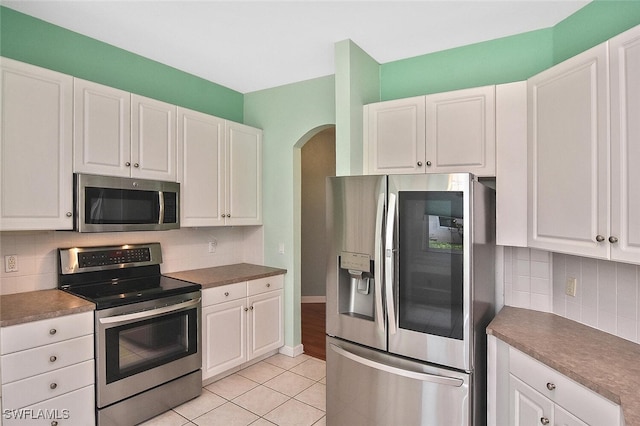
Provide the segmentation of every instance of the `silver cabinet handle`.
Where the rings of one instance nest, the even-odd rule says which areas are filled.
[[[50,355],[49,361],[52,363],[56,361],[57,359],[58,358],[54,355],[52,355],[51,357]]]
[[[54,327],[53,329],[50,329],[49,332],[50,335],[54,335],[58,332],[57,331]]]
[[[609,242],[613,244],[617,243],[618,242],[618,238],[614,236],[610,236],[609,238]]]
[[[139,168],[139,163],[134,163],[134,167],[137,168]]]
[[[72,213],[71,212],[67,212],[66,215],[68,217],[72,217]]]
[[[226,216],[226,214],[222,214],[222,218],[225,218]]]
[[[57,388],[57,383],[53,382],[54,383],[51,383],[49,387],[53,390]]]
[[[427,161],[426,164],[429,168],[432,164],[432,162],[431,161]]]
[[[422,167],[423,163],[420,161],[418,161],[417,164],[418,167]]]
[[[254,310],[254,306],[252,306],[248,309],[253,310]]]
[[[550,391],[552,391],[556,389],[556,385],[554,383],[548,382],[546,385],[547,389]]]
[[[131,165],[131,163],[130,162],[126,162],[125,165],[126,167],[130,167]]]
[[[244,310],[246,313],[249,309],[245,307]]]
[[[229,296],[229,292],[225,292],[224,294],[227,298]]]
[[[58,422],[55,420],[54,419],[51,423],[51,426],[58,426]]]
[[[542,417],[540,420],[541,424],[543,425],[547,425],[551,422],[550,421],[547,417]]]
[[[464,384],[464,380],[458,378],[438,375],[404,369],[389,365],[357,355],[331,343],[330,345],[331,349],[338,354],[359,363],[388,373],[426,382],[436,383],[450,386],[459,387]]]
[[[269,283],[267,283],[266,286],[268,288],[272,285]]]
[[[230,218],[231,216],[231,214],[227,214],[227,217]]]
[[[605,240],[604,236],[600,235],[597,235],[595,238],[597,242],[603,242]]]

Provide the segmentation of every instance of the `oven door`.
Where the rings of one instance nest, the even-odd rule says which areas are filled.
[[[200,319],[201,303],[200,292],[193,293],[96,311],[96,333],[97,407],[101,408],[190,373],[201,368],[200,335]]]

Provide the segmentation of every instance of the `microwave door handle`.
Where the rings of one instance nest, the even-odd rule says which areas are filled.
[[[355,354],[341,347],[330,343],[330,348],[339,355],[366,366],[388,373],[426,382],[427,382],[450,386],[459,387],[464,384],[464,380],[459,378],[408,370],[390,365]]]
[[[385,282],[384,282],[386,302],[387,312],[389,327],[389,335],[395,334],[397,330],[396,324],[395,307],[393,294],[394,272],[394,262],[395,258],[394,253],[395,252],[393,239],[394,235],[395,220],[396,202],[396,195],[393,193],[389,193],[388,207],[386,224],[385,259]]]
[[[164,222],[165,206],[164,194],[163,190],[158,192],[159,202],[159,213],[158,224],[162,224]]]
[[[374,263],[374,287],[375,317],[375,321],[380,331],[384,332],[385,324],[384,325],[383,307],[382,284],[383,280],[382,271],[383,246],[382,245],[382,232],[384,216],[384,208],[385,194],[380,192],[378,199],[376,215],[375,236],[375,240],[374,244],[375,248]]]

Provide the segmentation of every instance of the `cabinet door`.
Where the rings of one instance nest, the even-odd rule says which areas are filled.
[[[130,175],[131,151],[131,121],[130,110],[131,106],[130,93],[118,89],[79,79],[74,79],[74,172],[83,172],[97,174],[126,177]]]
[[[601,44],[531,78],[528,82],[529,196],[530,212],[528,230],[530,247],[594,257],[607,258],[609,245],[605,238],[609,235],[609,196],[608,77],[607,44]]]
[[[131,177],[172,181],[177,181],[177,175],[176,112],[176,106],[152,99],[132,94],[131,99],[132,107],[131,166]]]
[[[426,96],[426,171],[430,173],[469,172],[479,176],[495,176],[495,86],[482,87],[441,93]]]
[[[510,376],[509,389],[510,399],[509,420],[509,424],[515,426],[539,426],[542,424],[554,424],[553,411],[553,403],[548,399],[525,384],[513,376]],[[541,419],[547,419],[547,422]]]
[[[66,75],[1,57],[0,62],[1,107],[0,166],[2,172],[0,176],[0,230],[40,230],[73,229],[72,163],[72,107],[73,81],[71,76]]]
[[[364,129],[365,161],[369,166],[364,168],[368,174],[398,174],[425,173],[425,96],[382,102],[364,106],[364,114],[366,118],[367,128]]]
[[[554,426],[588,426],[588,424],[579,419],[570,413],[559,406],[555,404],[554,409],[554,415],[555,421]],[[618,423],[609,423],[614,426]]]
[[[243,363],[247,360],[246,331],[246,299],[242,299],[209,306],[202,309],[203,363],[203,380],[214,376]]]
[[[226,121],[227,184],[226,199],[226,225],[262,225],[262,131],[258,129],[237,123]]]
[[[248,298],[249,314],[248,340],[249,344],[248,353],[248,360],[277,349],[284,345],[283,324],[283,290],[279,290],[254,296]]]
[[[224,120],[213,116],[178,107],[178,180],[181,184],[181,227],[214,226],[224,225],[222,214],[225,210],[225,165]]]
[[[640,263],[640,170],[638,166],[640,162],[640,119],[640,48],[640,26],[610,40],[611,76],[611,147],[612,199],[611,236],[618,241],[611,244],[611,259]]]

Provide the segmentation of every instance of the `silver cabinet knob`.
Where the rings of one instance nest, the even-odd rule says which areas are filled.
[[[72,215],[72,212],[67,212],[66,215],[66,217],[72,217],[73,213]]]
[[[272,285],[269,283],[267,283],[266,286],[268,288]]]
[[[255,308],[252,306],[248,309],[252,310]]]
[[[432,162],[431,161],[427,161],[426,164],[428,167],[432,165]]]
[[[230,218],[231,216],[231,214],[227,214],[227,217]]]
[[[126,167],[130,167],[131,165],[131,163],[130,162],[126,162],[125,165]]]
[[[547,389],[551,391],[555,390],[556,389],[556,385],[554,383],[548,382],[546,385]]]
[[[547,417],[542,417],[540,420],[541,424],[543,425],[547,425],[551,422],[550,421]]]
[[[609,240],[610,243],[614,244],[618,242],[618,238],[614,236],[610,236],[608,240]]]
[[[55,420],[54,419],[51,423],[51,426],[58,426],[58,422]]]
[[[57,383],[54,382],[50,384],[50,389],[54,390],[55,389],[57,388]]]
[[[227,298],[229,296],[229,292],[225,292],[224,294]]]
[[[245,307],[244,310],[246,313],[249,309]]]
[[[57,359],[58,358],[54,355],[52,355],[51,357],[50,355],[49,361],[52,363],[56,361]]]
[[[422,167],[423,163],[420,161],[418,161],[417,164],[418,167]]]
[[[134,163],[134,167],[137,168],[139,167],[139,163]]]
[[[603,242],[605,240],[604,236],[600,235],[597,235],[595,238],[597,242]]]
[[[58,332],[57,331],[54,327],[53,329],[50,329],[49,332],[50,335],[54,335]]]

